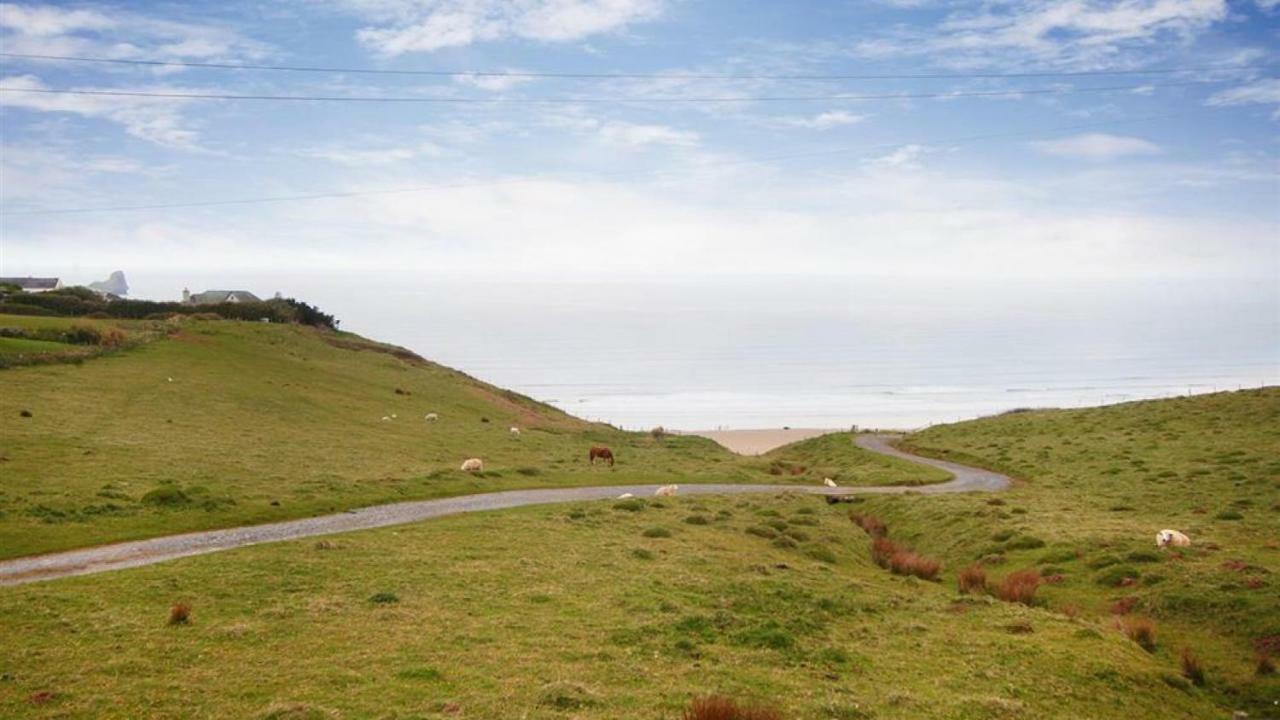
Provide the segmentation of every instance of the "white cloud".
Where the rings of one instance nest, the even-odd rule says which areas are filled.
[[[866,119],[865,115],[856,114],[845,111],[826,111],[810,117],[793,117],[781,118],[777,124],[786,126],[810,129],[825,130],[837,127],[852,125],[861,122]]]
[[[532,81],[532,77],[513,75],[492,75],[460,74],[453,76],[454,82],[463,85],[496,92],[507,90],[520,85],[526,84]],[[520,72],[517,70],[508,68],[503,72]]]
[[[908,144],[900,147],[887,154],[864,161],[865,165],[875,167],[905,169],[918,169],[922,167],[922,157],[933,150],[933,148],[918,144]]]
[[[17,75],[0,78],[0,88],[11,92],[0,92],[0,107],[12,107],[41,112],[68,113],[93,118],[102,118],[121,125],[130,135],[164,146],[188,150],[202,150],[198,143],[198,133],[181,115],[180,108],[194,101],[176,98],[54,94],[20,91],[48,89],[38,77],[31,75]],[[142,88],[110,88],[114,90],[139,90],[151,92],[195,92],[194,90],[167,86],[150,86]]]
[[[608,121],[599,126],[599,137],[609,144],[630,147],[635,147],[654,144],[690,147],[698,145],[701,138],[696,132],[676,129],[664,125],[631,123],[622,121]]]
[[[1092,160],[1103,160],[1127,156],[1160,154],[1160,147],[1144,139],[1098,133],[1090,133],[1052,140],[1030,142],[1032,147],[1042,153],[1062,157],[1082,158]]]
[[[154,18],[123,10],[70,9],[51,4],[28,4],[0,3],[0,42],[10,54],[79,55],[110,58],[227,60],[261,57],[268,53],[267,46],[225,27],[177,22]],[[171,67],[155,72],[176,72]]]
[[[1227,106],[1249,104],[1280,104],[1280,79],[1272,78],[1256,81],[1252,83],[1219,92],[1209,98],[1208,104],[1216,106]]]
[[[345,0],[344,5],[356,14],[378,24],[358,30],[357,37],[360,42],[386,55],[435,51],[443,48],[464,46],[479,42],[516,38],[550,42],[576,40],[603,33],[618,31],[630,24],[654,19],[662,12],[662,0],[486,0]]]
[[[1092,65],[1104,62],[1114,63],[1125,49],[1148,48],[1158,40],[1186,40],[1228,16],[1226,0],[1124,0],[1115,3],[1096,0],[1030,0],[1023,2],[985,3],[979,12],[955,11],[936,27],[921,31],[900,29],[856,45],[858,53],[865,56],[932,55],[945,54],[953,65],[986,66],[1009,61],[1033,61]]]
[[[435,157],[443,154],[443,150],[433,143],[425,142],[412,145],[379,148],[336,146],[303,149],[298,153],[304,156],[321,159],[347,166],[388,166],[423,157]]]

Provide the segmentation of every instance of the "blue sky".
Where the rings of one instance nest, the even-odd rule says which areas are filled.
[[[435,77],[145,66],[5,57],[0,72],[2,122],[0,273],[55,274],[84,282],[121,268],[134,275],[217,277],[223,286],[276,272],[475,276],[557,281],[607,275],[634,279],[775,274],[891,278],[922,284],[958,274],[980,283],[1170,278],[1245,283],[1275,297],[1280,220],[1280,57],[1280,2],[1259,0],[769,2],[670,0],[295,0],[271,3],[36,3],[0,5],[0,43],[5,53],[181,62],[445,71]],[[290,102],[26,92],[66,89],[147,93],[485,99],[485,103]],[[76,210],[315,195],[343,196],[217,206],[67,213]],[[581,73],[666,76],[563,79],[468,75],[467,71]],[[760,75],[947,75],[932,79],[793,80]],[[1003,73],[1170,70],[1174,73],[991,77]],[[959,97],[859,100],[831,96],[951,94]],[[176,288],[143,282],[139,287],[166,295]]]

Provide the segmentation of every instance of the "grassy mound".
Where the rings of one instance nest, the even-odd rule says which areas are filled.
[[[185,318],[167,322],[0,316],[0,327],[61,336],[82,325],[129,338],[124,348],[75,364],[41,364],[0,370],[0,558],[114,541],[313,515],[387,502],[528,487],[694,482],[818,483],[821,477],[773,477],[710,441],[697,437],[625,432],[576,419],[553,408],[425,360],[404,349],[305,326]],[[930,472],[910,463],[877,461],[877,478],[886,483],[918,481]],[[612,447],[619,461],[611,468],[587,464],[587,450],[597,443]],[[484,459],[484,473],[462,473],[459,465],[470,456]],[[846,439],[841,442],[852,466],[869,456]]]

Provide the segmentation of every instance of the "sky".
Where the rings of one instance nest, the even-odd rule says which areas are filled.
[[[803,2],[660,0],[285,0],[278,2],[0,4],[0,211],[0,273],[88,281],[123,268],[140,296],[173,297],[181,290],[259,282],[293,295],[290,278],[340,275],[367,283],[434,277],[526,282],[687,280],[768,276],[897,279],[909,287],[961,279],[977,286],[1166,280],[1234,284],[1274,298],[1280,262],[1280,4],[1274,0],[1046,0]],[[193,63],[339,69],[319,72],[188,66]],[[167,65],[70,61],[17,55],[176,63]]]

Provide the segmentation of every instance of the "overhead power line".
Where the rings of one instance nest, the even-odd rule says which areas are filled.
[[[175,68],[381,75],[398,76],[516,78],[541,79],[602,79],[703,80],[801,80],[806,81],[1017,78],[1120,76],[1133,75],[1164,75],[1193,72],[1242,71],[1257,68],[1249,65],[1232,64],[1140,69],[1049,70],[1006,72],[984,71],[917,73],[644,73],[624,72],[565,72],[506,70],[440,70],[232,63],[91,57],[47,54],[0,53],[0,57],[13,59]]]
[[[0,217],[77,215],[83,214],[178,209],[189,209],[365,197],[445,190],[491,187],[526,182],[528,177],[496,181],[453,183],[382,189],[267,196],[220,200],[90,207],[81,208],[39,209],[0,212]],[[957,146],[1012,137],[1032,137],[1053,133],[1182,117],[1190,113],[1179,113],[1066,125],[1027,131],[979,134],[941,140],[886,143],[860,147],[828,148],[823,150],[703,163],[687,168],[635,172],[625,171],[597,174],[602,178],[659,176],[687,169],[694,170],[758,164],[813,157],[821,157],[855,152],[868,153],[895,149],[910,144]],[[1199,112],[1214,112],[1217,108],[1206,108]]]
[[[35,88],[0,87],[0,92],[42,94],[196,100],[423,104],[599,104],[603,103],[668,104],[840,101],[864,101],[993,97],[1118,92],[1215,84],[1223,82],[1204,80],[1169,83],[1113,86],[1033,88],[1000,90],[905,93],[805,95],[791,96],[721,96],[699,97],[688,96],[550,97],[441,97],[395,96],[291,95],[116,90],[102,89]]]

